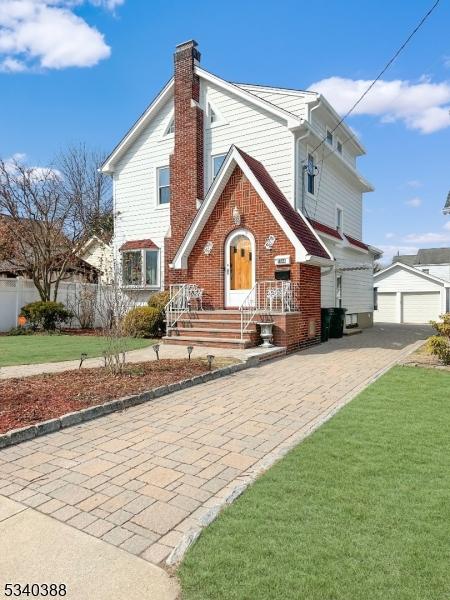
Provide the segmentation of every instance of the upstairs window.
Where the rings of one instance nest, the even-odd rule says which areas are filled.
[[[317,167],[316,167],[313,155],[309,153],[308,155],[307,162],[306,170],[307,176],[307,189],[308,193],[313,195],[315,192],[315,179],[316,171]]]
[[[209,120],[211,125],[212,124],[218,121],[217,115],[214,110],[210,107]]]
[[[329,130],[327,129],[326,139],[327,143],[331,146],[333,146],[333,133]]]
[[[430,270],[428,268],[424,268],[423,270],[422,268],[423,273],[428,274],[430,273]]]
[[[170,203],[170,170],[168,166],[166,167],[161,167],[157,169],[157,183],[158,205],[166,205]]]
[[[337,152],[342,155],[343,147],[342,143],[339,139],[337,142]]]
[[[122,282],[124,287],[150,287],[155,288],[159,287],[159,249],[138,249],[136,250],[128,250],[122,252]]]
[[[340,207],[336,207],[336,229],[340,232],[342,232],[343,228],[343,211]]]
[[[166,130],[164,135],[167,135],[174,134],[175,129],[175,125],[174,118],[172,118]]]
[[[216,177],[225,159],[226,155],[227,154],[221,154],[213,156],[213,179]]]

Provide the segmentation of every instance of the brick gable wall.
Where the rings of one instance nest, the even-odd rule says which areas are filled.
[[[195,283],[204,289],[204,308],[209,309],[220,309],[224,308],[226,258],[224,254],[226,240],[233,230],[244,228],[250,231],[255,238],[256,262],[256,281],[275,280],[274,256],[287,254],[291,256],[291,260],[295,260],[295,251],[293,246],[240,168],[236,167],[217,202],[188,259],[188,267],[184,281]],[[291,350],[320,342],[320,314],[321,294],[320,267],[296,263],[291,264],[291,281],[300,283],[300,312],[275,317],[275,340],[278,345],[286,346]],[[263,246],[269,234],[276,236],[276,242],[270,251]],[[241,224],[238,226],[233,223],[232,211],[236,205],[241,216]],[[205,255],[203,250],[208,241],[213,242],[213,249],[209,255]]]

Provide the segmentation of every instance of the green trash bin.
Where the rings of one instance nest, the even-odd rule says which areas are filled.
[[[342,338],[344,329],[346,308],[340,308],[336,307],[331,309],[330,331],[329,338]]]
[[[330,330],[331,310],[334,309],[326,308],[321,308],[321,342],[326,342],[329,338]]]

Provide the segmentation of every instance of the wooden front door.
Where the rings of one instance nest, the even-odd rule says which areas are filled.
[[[251,240],[246,236],[241,234],[236,236],[229,242],[228,271],[227,275],[228,279],[226,305],[230,307],[239,307],[247,296],[254,285],[253,280],[253,271],[254,273],[253,263],[254,259]]]

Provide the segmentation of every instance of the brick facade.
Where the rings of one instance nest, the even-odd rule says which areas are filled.
[[[195,283],[204,289],[204,309],[224,309],[226,256],[224,251],[227,238],[233,230],[244,228],[250,231],[255,239],[256,281],[274,280],[276,268],[274,262],[275,255],[290,255],[292,261],[296,254],[293,246],[240,168],[236,167],[227,183],[208,220],[190,254],[184,281]],[[320,310],[321,296],[320,267],[296,263],[290,266],[292,282],[300,284],[299,303],[300,312],[274,316],[275,326],[275,344],[285,346],[292,350],[320,342]],[[277,238],[272,250],[268,250],[263,246],[269,234]],[[234,225],[232,213],[236,206],[241,216],[241,225]],[[208,256],[203,251],[207,241],[213,242],[213,250]]]

